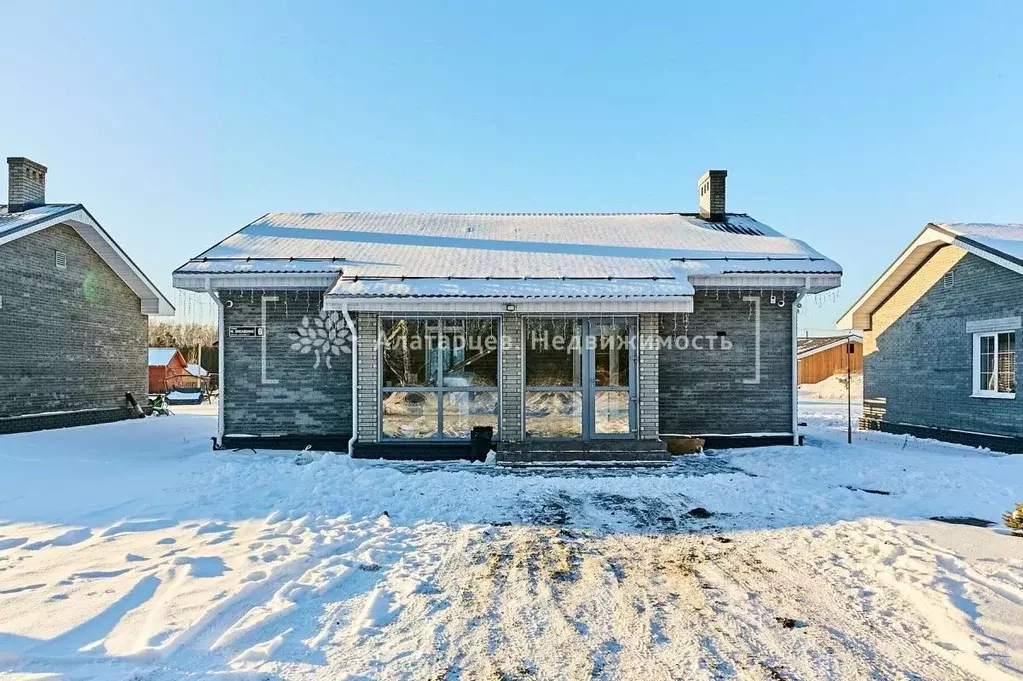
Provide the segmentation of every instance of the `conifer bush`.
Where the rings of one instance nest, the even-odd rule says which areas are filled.
[[[1019,536],[1023,536],[1023,503],[1017,503],[1014,510],[1004,514],[1003,519],[1006,526],[1012,530],[1013,534]]]

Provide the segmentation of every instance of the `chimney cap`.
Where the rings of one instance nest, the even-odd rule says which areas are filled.
[[[44,173],[48,171],[47,167],[26,157],[8,157],[7,161],[9,165],[24,165],[29,166]]]

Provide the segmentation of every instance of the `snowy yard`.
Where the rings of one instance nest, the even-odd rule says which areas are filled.
[[[1023,679],[1023,541],[996,529],[928,522],[930,516],[970,516],[995,521],[1023,496],[1023,458],[873,433],[856,434],[856,446],[844,445],[844,404],[817,403],[804,408],[808,447],[778,447],[678,458],[670,469],[508,470],[482,464],[387,464],[314,454],[299,466],[293,453],[210,452],[216,416],[194,414],[0,438],[0,677],[16,679],[644,679]]]

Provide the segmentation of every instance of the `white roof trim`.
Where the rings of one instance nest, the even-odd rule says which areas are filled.
[[[1023,266],[975,244],[966,237],[960,237],[930,222],[914,240],[837,322],[837,327],[847,329],[870,329],[872,315],[914,272],[940,248],[947,245],[952,245],[1006,268],[1023,275]]]
[[[333,296],[324,297],[324,310],[340,312],[347,303],[347,310],[356,311],[399,312],[429,311],[434,312],[505,312],[511,305],[516,313],[645,313],[650,312],[693,313],[693,300],[691,296],[632,299],[570,299],[524,300],[520,298],[498,299],[493,298],[403,297],[389,298],[378,296],[360,298]]]
[[[141,310],[143,314],[151,316],[172,316],[175,312],[174,307],[132,261],[81,204],[31,223],[25,227],[0,236],[0,246],[45,229],[63,224],[72,227],[141,300]]]
[[[332,288],[340,273],[326,273],[322,272],[308,273],[299,272],[262,274],[254,273],[233,273],[227,274],[185,273],[175,272],[172,277],[172,283],[175,288],[200,292],[222,289],[267,289],[310,288],[324,290]]]
[[[817,293],[832,289],[841,285],[841,274],[744,274],[689,275],[688,279],[694,287],[710,289],[717,288],[746,289],[790,289],[805,290],[809,293]]]
[[[851,307],[846,312],[838,321],[836,327],[842,329],[869,329],[871,324],[871,315],[904,281],[938,249],[953,242],[953,238],[947,234],[925,227],[917,237]]]

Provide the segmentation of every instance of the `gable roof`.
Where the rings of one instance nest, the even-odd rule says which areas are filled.
[[[188,373],[194,376],[198,377],[202,377],[207,376],[209,372],[203,368],[198,364],[187,363],[187,369]]]
[[[149,348],[148,353],[148,362],[149,366],[167,366],[174,359],[176,355],[180,355],[180,351],[175,348]],[[184,363],[183,355],[180,360]]]
[[[800,359],[807,357],[844,345],[849,342],[862,344],[862,337],[851,334],[838,335],[817,337],[806,337],[797,339],[797,358]]]
[[[100,225],[82,204],[49,204],[10,214],[5,206],[0,206],[0,246],[47,228],[65,224],[73,228],[141,300],[141,313],[152,316],[167,316],[175,314],[174,307]]]
[[[948,245],[953,245],[1017,273],[1023,275],[1023,224],[1011,223],[1002,224],[988,223],[929,223],[912,242],[837,322],[838,328],[857,329],[869,329],[872,314],[922,265],[939,249]]]
[[[275,274],[332,286],[331,296],[369,296],[536,297],[542,287],[559,297],[579,296],[623,297],[623,287],[606,285],[608,281],[626,280],[624,288],[634,293],[639,281],[654,281],[657,295],[691,296],[695,276],[820,275],[822,290],[838,285],[842,268],[801,241],[788,238],[746,215],[729,214],[723,222],[704,221],[695,215],[676,213],[532,213],[528,214],[454,213],[429,214],[344,212],[340,213],[274,213],[263,216],[180,267],[175,273],[175,285],[187,288],[216,279],[264,281]],[[599,291],[578,286],[577,280],[605,280]],[[547,281],[545,285],[522,283],[535,280]]]

